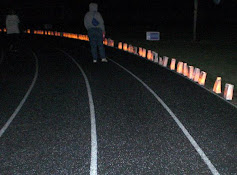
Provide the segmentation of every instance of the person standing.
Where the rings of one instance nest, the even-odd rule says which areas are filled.
[[[105,55],[105,51],[104,47],[103,42],[105,35],[105,30],[104,21],[101,15],[98,11],[98,4],[94,3],[90,3],[89,6],[89,10],[86,14],[84,18],[84,25],[88,32],[89,41],[90,43],[92,56],[93,58],[93,62],[96,63],[98,59],[97,49],[98,47],[99,51],[102,63],[103,62],[108,62]]]
[[[8,43],[9,50],[12,50],[13,48],[13,47],[18,40],[18,36],[20,33],[19,25],[20,21],[18,16],[17,16],[15,11],[14,10],[10,10],[9,14],[6,17],[6,24],[7,34],[8,38],[7,36],[9,42]]]

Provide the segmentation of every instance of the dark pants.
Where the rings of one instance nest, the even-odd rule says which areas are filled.
[[[89,41],[90,43],[92,56],[94,60],[97,60],[98,59],[97,48],[99,49],[100,56],[101,58],[105,58],[105,51],[103,43],[103,34],[101,29],[97,28],[92,28],[88,30]]]
[[[11,49],[16,48],[19,46],[19,34],[7,34],[7,42],[8,46],[7,44],[9,50],[13,50]]]

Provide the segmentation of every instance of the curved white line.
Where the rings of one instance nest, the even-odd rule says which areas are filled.
[[[199,154],[208,167],[211,171],[213,175],[220,175],[216,168],[214,166],[208,158],[200,147],[194,139],[189,133],[182,123],[179,120],[171,110],[163,101],[152,89],[139,78],[130,71],[126,69],[126,68],[114,61],[110,59],[109,60],[127,72],[131,75],[142,84],[144,85],[147,90],[151,92],[153,95],[161,104],[172,117],[176,123],[183,132],[193,146]]]
[[[90,171],[90,175],[97,175],[97,141],[96,126],[95,113],[95,109],[92,94],[90,85],[87,77],[85,73],[81,67],[75,60],[74,58],[64,51],[59,49],[57,49],[69,57],[76,65],[79,68],[83,75],[84,79],[85,80],[88,93],[89,103],[90,108],[91,124],[91,158]]]
[[[0,139],[4,133],[14,119],[18,113],[21,109],[27,99],[33,88],[36,82],[38,75],[38,59],[35,53],[32,51],[33,54],[35,58],[35,66],[36,68],[34,77],[32,82],[27,92],[24,97],[21,101],[17,108],[16,108],[14,112],[3,127],[0,131]]]
[[[195,82],[187,77],[182,75],[183,74],[180,74],[175,71],[171,70],[168,68],[160,65],[156,63],[154,64],[156,64],[161,67],[171,72],[183,77],[184,78],[200,87],[212,94],[219,98],[223,101],[227,103],[233,107],[237,109],[237,105],[234,104],[224,98],[225,97],[220,96],[211,90],[206,87],[199,84]],[[146,59],[145,59],[146,61],[154,63],[154,62],[150,60]],[[140,58],[144,59],[143,57],[139,56],[137,57],[142,57]],[[121,50],[117,48],[116,48],[114,49]]]

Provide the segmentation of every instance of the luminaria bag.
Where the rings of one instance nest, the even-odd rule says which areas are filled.
[[[93,16],[92,23],[94,26],[98,26],[99,25],[99,21],[98,20],[97,21],[95,17],[96,11]]]

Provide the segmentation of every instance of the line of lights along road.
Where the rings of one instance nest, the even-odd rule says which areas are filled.
[[[170,64],[168,67],[168,62],[169,58],[166,56],[162,56],[164,57],[159,56],[157,52],[145,49],[145,48],[133,46],[130,43],[129,45],[126,43],[118,42],[118,49],[134,54],[153,62],[158,64],[161,66],[166,67],[173,71],[175,71],[181,75],[202,86],[204,86],[206,81],[207,73],[203,71],[196,67],[190,66],[187,63],[179,61],[176,65],[176,60],[175,58],[171,58]],[[24,33],[31,34],[46,35],[63,37],[81,40],[88,41],[89,41],[89,39],[87,35],[63,32],[52,31],[40,30],[35,30],[27,29]],[[225,84],[224,93],[224,98],[227,100],[232,100],[233,98],[234,89],[234,85],[227,83]],[[217,94],[221,94],[222,92],[221,81],[221,77],[217,77],[213,87],[213,91]],[[103,44],[112,47],[116,47],[114,45],[114,40],[105,38]],[[2,29],[0,29],[0,32],[6,32],[6,28]]]

